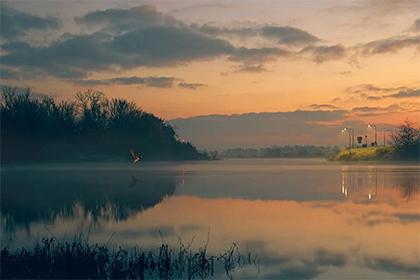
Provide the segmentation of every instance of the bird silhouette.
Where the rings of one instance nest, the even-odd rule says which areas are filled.
[[[133,160],[132,161],[133,165],[134,164],[140,161],[141,160],[141,156],[137,154],[135,154],[133,150],[130,150],[130,154],[131,154]]]

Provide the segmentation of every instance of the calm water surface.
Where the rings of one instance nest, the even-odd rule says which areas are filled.
[[[251,159],[203,162],[147,163],[134,166],[129,164],[100,164],[29,166],[6,166],[1,169],[1,246],[25,246],[42,236],[54,236],[60,239],[70,239],[80,232],[89,233],[89,241],[128,246],[136,245],[151,248],[161,244],[162,240],[176,246],[179,239],[198,247],[206,243],[209,235],[209,251],[214,252],[224,251],[234,242],[238,244],[241,251],[257,253],[261,261],[259,269],[253,266],[243,268],[235,272],[235,278],[312,278],[393,279],[420,278],[420,166],[413,164],[339,164],[322,160],[284,159],[262,160]]]

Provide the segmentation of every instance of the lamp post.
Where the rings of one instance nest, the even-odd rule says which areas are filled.
[[[383,145],[386,146],[386,134],[387,132],[391,132],[392,131],[388,129],[384,129],[386,130],[383,130]]]
[[[342,133],[347,132],[349,136],[349,149],[353,147],[354,145],[354,130],[355,129],[346,127],[342,129]]]
[[[377,146],[377,126],[373,124],[368,124],[369,129],[370,128],[373,128],[375,133],[375,138],[374,145]]]

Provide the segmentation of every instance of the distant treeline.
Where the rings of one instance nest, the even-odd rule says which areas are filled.
[[[163,120],[149,113],[142,111],[135,103],[120,99],[108,99],[102,92],[92,91],[80,92],[75,95],[75,100],[69,101],[57,101],[50,97],[36,97],[28,90],[23,92],[13,88],[4,88],[0,107],[1,129],[1,162],[41,161],[79,161],[112,160],[117,159],[126,160],[130,158],[130,148],[142,155],[145,160],[181,160],[208,159],[207,155],[198,151],[192,144],[183,141],[178,138],[172,126]]]
[[[324,157],[328,158],[336,155],[339,151],[339,146],[317,146],[307,145],[297,146],[299,145],[292,146],[286,145],[288,146],[276,146],[264,148],[254,149],[256,148],[236,148],[224,150],[220,155],[221,157],[228,158],[290,158],[294,157],[299,158],[307,158]]]

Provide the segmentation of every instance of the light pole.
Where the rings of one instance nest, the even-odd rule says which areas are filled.
[[[377,126],[373,124],[368,124],[369,129],[370,128],[373,128],[375,133],[375,138],[374,145],[377,146]]]
[[[387,132],[391,132],[392,131],[388,129],[384,129],[386,130],[383,130],[383,145],[386,146],[386,134]]]
[[[354,145],[354,130],[355,129],[346,127],[342,129],[342,133],[347,132],[349,136],[349,149],[353,147]]]

